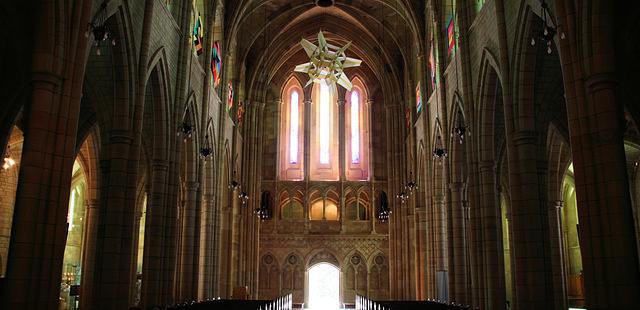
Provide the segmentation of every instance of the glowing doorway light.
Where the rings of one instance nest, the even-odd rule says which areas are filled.
[[[299,110],[299,106],[298,102],[299,98],[298,92],[294,90],[291,95],[290,104],[290,115],[291,119],[290,124],[290,163],[294,164],[298,162],[298,148]]]
[[[339,309],[339,269],[333,265],[328,263],[319,263],[309,269],[309,281],[308,285],[309,293],[309,309],[316,310],[330,310]]]
[[[360,161],[360,139],[359,116],[359,95],[357,91],[351,93],[351,127],[351,162],[354,164],[358,164]]]
[[[329,149],[330,127],[330,98],[329,87],[325,80],[320,85],[319,127],[320,159],[320,164],[329,164]]]

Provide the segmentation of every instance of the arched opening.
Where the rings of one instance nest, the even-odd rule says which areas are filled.
[[[566,172],[563,183],[563,192],[562,192],[564,204],[562,209],[562,222],[564,242],[565,263],[567,272],[567,285],[568,305],[572,308],[582,308],[585,306],[584,283],[582,261],[580,242],[578,232],[579,223],[577,205],[573,168],[573,164],[570,164]]]
[[[500,195],[500,204],[502,232],[503,255],[504,263],[505,294],[507,304],[512,304],[513,302],[512,278],[511,261],[510,235],[508,209],[508,204],[506,195],[502,192]]]
[[[339,268],[329,263],[319,263],[308,269],[308,282],[307,284],[309,295],[308,301],[309,309],[327,310],[328,309],[338,309],[340,304],[340,298],[339,294],[340,288],[340,272]]]
[[[79,291],[82,269],[82,260],[85,225],[85,220],[87,188],[86,182],[85,171],[77,158],[74,163],[73,168],[67,220],[68,229],[63,261],[62,280],[60,294],[60,305],[59,309],[77,309],[79,305]]]

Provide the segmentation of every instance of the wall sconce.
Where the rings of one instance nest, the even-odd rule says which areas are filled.
[[[92,32],[96,48],[96,55],[99,56],[101,55],[101,51],[100,47],[102,43],[107,41],[112,35],[110,29],[106,26],[107,12],[107,6],[108,0],[103,2],[91,21],[88,26],[84,36],[88,38],[90,33]],[[116,42],[114,38],[112,38],[110,44],[115,46]]]

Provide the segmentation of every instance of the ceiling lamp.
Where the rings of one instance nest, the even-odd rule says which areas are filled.
[[[362,60],[346,57],[345,51],[351,45],[351,41],[341,48],[327,43],[327,42],[321,30],[317,35],[318,41],[318,46],[303,38],[300,43],[310,59],[309,63],[301,64],[295,67],[294,72],[308,73],[310,80],[306,83],[305,87],[313,83],[320,83],[324,81],[329,84],[337,83],[350,91],[352,87],[352,83],[343,71],[344,68],[356,67],[360,66]]]
[[[460,144],[462,144],[467,130],[467,126],[464,122],[463,116],[461,111],[458,111],[458,115],[457,122],[456,126],[453,128],[451,136],[453,137],[455,134],[458,138]]]
[[[7,146],[7,150],[4,158],[4,162],[2,167],[5,171],[6,170],[12,167],[16,164],[15,160],[13,159],[10,151],[9,146]]]
[[[397,198],[399,198],[403,204],[410,198],[410,194],[402,190],[398,195],[397,193]]]
[[[205,139],[203,147],[200,148],[200,158],[204,160],[205,161],[210,157],[212,156],[213,152],[213,150],[210,144],[208,137],[208,135],[205,135]]]
[[[100,47],[103,42],[107,42],[111,35],[110,31],[106,24],[107,14],[106,8],[108,0],[103,2],[91,21],[88,26],[84,36],[88,38],[90,33],[92,33],[95,44],[96,50],[96,55],[99,56],[101,55],[101,51]],[[112,37],[110,43],[115,46],[116,42]]]
[[[540,39],[545,40],[547,47],[547,53],[550,54],[553,52],[551,46],[554,38],[557,32],[557,26],[549,10],[548,5],[545,0],[541,0],[541,10],[540,14],[544,23],[543,28],[539,35]],[[535,47],[536,41],[535,37],[531,37],[531,45]],[[560,35],[561,39],[565,39],[565,35],[563,31]]]

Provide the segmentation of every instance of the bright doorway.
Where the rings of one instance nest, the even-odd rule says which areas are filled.
[[[327,263],[320,263],[315,265],[308,270],[308,300],[310,309],[325,310],[338,309],[340,308],[339,299],[339,291],[340,287],[339,283],[340,275],[339,269],[334,265]]]

